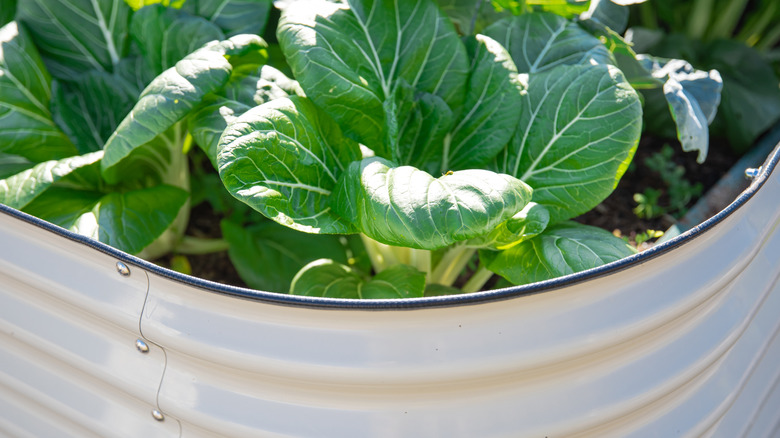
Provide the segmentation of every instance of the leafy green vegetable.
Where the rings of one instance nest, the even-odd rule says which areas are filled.
[[[140,8],[147,2],[126,3],[118,0],[36,0],[19,4],[16,20],[0,29],[0,168],[0,201],[144,258],[159,256],[179,244],[189,216],[189,172],[185,148],[190,139],[185,118],[201,107],[203,100],[220,94],[235,72],[259,71],[267,58],[266,43],[256,35],[239,35],[224,41],[225,28],[244,23],[246,17],[230,17],[239,2],[190,1],[191,10],[175,9],[182,2],[165,2]],[[234,79],[232,93],[268,95],[258,84]],[[208,17],[192,15],[199,8],[209,13]],[[269,2],[257,2],[254,6],[267,9]],[[191,241],[181,247],[193,251]],[[293,83],[278,77],[278,83]]]
[[[710,128],[713,135],[726,138],[734,151],[742,154],[755,142],[757,138],[780,119],[780,81],[770,62],[772,49],[780,40],[780,4],[772,0],[751,2],[722,0],[700,1],[679,1],[657,0],[631,12],[637,27],[630,29],[630,39],[639,51],[666,58],[685,59],[697,69],[707,70],[716,69],[722,77],[723,89],[719,112]],[[662,99],[657,95],[648,95],[647,125],[651,132],[668,136],[669,117],[659,117]]]
[[[502,19],[485,29],[485,34],[503,44],[511,55],[520,73],[534,73],[547,71],[559,65],[565,65],[614,63],[611,54],[598,38],[594,37],[574,23],[558,15],[550,13],[535,13]]]
[[[17,0],[0,0],[0,27],[11,21],[13,21],[16,10]]]
[[[95,163],[103,157],[103,152],[99,151],[87,155],[70,157],[60,160],[54,160],[41,163],[31,168],[0,181],[0,202],[13,208],[21,209],[59,180],[73,172],[77,169]]]
[[[198,49],[209,41],[226,39],[224,34],[218,26],[202,17],[190,15],[185,12],[159,5],[151,5],[141,9],[133,15],[131,23],[131,34],[146,62],[146,66],[153,71],[153,77],[172,67],[181,59]]]
[[[267,221],[244,226],[228,221],[223,221],[221,225],[223,235],[230,245],[228,253],[233,264],[245,282],[251,287],[267,291],[285,293],[289,291],[290,284],[297,272],[307,264],[318,259],[327,258],[344,265],[348,264],[348,251],[340,237],[328,235],[310,235]]]
[[[262,35],[270,12],[272,0],[199,0],[195,1],[191,0],[184,4],[186,8],[195,3],[196,9],[195,14],[204,18],[217,25],[230,37],[240,34],[253,34]]]
[[[272,101],[248,111],[228,126],[221,138],[217,161],[221,177],[227,188],[233,195],[275,221],[300,231],[334,234],[355,232],[352,225],[332,213],[329,199],[341,174],[348,164],[361,156],[358,144],[343,136],[337,124],[305,98],[292,97]]]
[[[0,152],[18,155],[34,161],[61,158],[77,153],[77,149],[57,127],[53,121],[49,103],[51,96],[51,79],[36,48],[25,29],[18,26],[14,21],[0,28],[0,107]]]
[[[460,109],[465,96],[464,87],[468,73],[468,60],[466,52],[451,23],[439,11],[435,4],[429,1],[400,0],[396,2],[351,2],[347,5],[324,1],[308,3],[306,7],[292,7],[285,10],[277,31],[278,39],[297,80],[316,105],[329,109],[329,114],[342,128],[347,136],[368,146],[390,159],[388,140],[387,111],[397,90],[406,84],[417,90],[441,97],[456,114]]]
[[[150,258],[174,249],[184,253],[226,249],[240,275],[251,287],[302,295],[340,298],[393,299],[478,291],[496,272],[517,285],[591,268],[632,253],[623,242],[606,232],[566,221],[594,207],[614,189],[634,154],[640,133],[642,108],[632,84],[650,88],[675,79],[683,88],[674,95],[697,103],[705,118],[711,117],[714,90],[699,87],[678,71],[656,79],[642,64],[628,43],[615,32],[624,26],[625,9],[606,2],[537,1],[419,0],[382,0],[312,1],[303,6],[279,3],[282,13],[276,33],[284,60],[274,59],[272,65],[291,68],[294,80],[269,65],[269,46],[255,34],[263,32],[271,0],[33,0],[19,4],[18,21],[0,29],[0,201],[134,254]],[[222,221],[223,240],[208,243],[182,237],[191,205],[205,200],[228,219]],[[188,151],[195,165],[195,194],[191,195]],[[214,169],[232,198],[214,186]]]
[[[136,87],[120,76],[98,71],[89,71],[75,81],[54,81],[53,85],[51,106],[55,121],[79,149],[79,153],[87,153],[100,150],[122,120],[134,105],[138,94]],[[105,104],[111,101],[111,105]]]
[[[626,169],[635,151],[641,128],[641,108],[637,94],[627,83],[618,69],[607,65],[563,65],[548,71],[534,74],[530,77],[527,92],[524,97],[519,129],[506,151],[498,157],[498,170],[513,175],[526,182],[534,189],[533,201],[545,206],[550,212],[552,222],[568,219],[591,209],[609,195]]]
[[[18,3],[17,20],[29,29],[37,47],[46,60],[47,67],[54,77],[62,79],[78,79],[80,74],[93,70],[110,73],[115,71],[122,57],[124,48],[127,44],[130,10],[123,0],[104,0],[100,1],[82,0],[26,0]]]
[[[472,168],[484,166],[505,146],[513,134],[522,110],[522,98],[526,85],[517,74],[516,68],[508,52],[494,40],[478,34],[475,38],[466,40],[472,62],[464,105],[464,115],[451,132],[450,136],[445,143],[442,160],[441,171]]]
[[[335,298],[372,299],[385,299],[419,297],[423,295],[425,287],[425,275],[408,265],[396,265],[374,276],[371,280],[365,281],[357,274],[346,266],[339,264],[327,259],[320,259],[305,266],[296,276],[293,280],[290,290],[291,294]]]
[[[202,101],[205,95],[220,88],[226,84],[232,71],[232,66],[226,57],[243,55],[250,51],[261,51],[266,45],[259,37],[249,36],[239,36],[222,42],[209,44],[187,56],[159,76],[144,90],[134,108],[120,124],[105,144],[105,155],[101,163],[103,176],[110,183],[115,183],[118,178],[117,166],[137,148],[146,144],[181,120],[188,114]]]
[[[546,228],[550,221],[550,216],[549,212],[545,207],[534,202],[529,202],[526,207],[506,221],[494,228],[490,233],[482,235],[468,241],[467,244],[472,247],[479,248],[485,248],[495,250],[502,250],[510,248],[543,232]]]
[[[720,74],[715,69],[708,72],[696,70],[686,61],[655,58],[640,55],[639,59],[643,66],[655,77],[665,81],[663,87],[663,92],[676,125],[680,142],[684,151],[698,151],[697,161],[701,164],[706,158],[709,145],[709,136],[708,125],[714,120],[720,100],[722,85]]]
[[[585,241],[594,256],[570,255],[568,271],[587,269],[631,252],[615,247],[614,236],[561,222],[591,209],[611,193],[633,157],[640,133],[642,112],[639,97],[620,71],[612,52],[602,41],[569,19],[547,12],[510,16],[482,13],[475,2],[442,2],[462,33],[470,12],[487,34],[458,38],[454,26],[431,1],[353,1],[339,3],[316,1],[304,8],[284,7],[277,34],[281,47],[306,97],[273,100],[233,117],[249,105],[246,99],[223,99],[226,116],[214,120],[228,124],[216,148],[219,173],[231,195],[284,226],[310,233],[360,234],[375,271],[372,281],[345,265],[328,261],[312,262],[295,277],[292,294],[356,298],[388,272],[413,269],[421,274],[432,295],[449,291],[480,249],[486,261],[474,271],[462,290],[477,291],[493,271],[506,274],[502,260],[531,245],[555,246],[554,232],[573,242]],[[571,16],[578,7],[561,4],[543,6]],[[419,287],[414,294],[382,293],[382,297],[421,296],[426,288]],[[545,260],[528,261],[542,266]],[[510,272],[517,281],[527,280]]]
[[[398,167],[386,160],[379,158],[370,158],[353,162],[343,174],[331,201],[335,213],[356,226],[363,233],[375,240],[388,244],[423,249],[436,249],[486,233],[521,209],[530,201],[531,189],[525,183],[510,176],[477,169],[458,171],[434,178],[429,174],[409,166]]]
[[[536,237],[499,253],[482,253],[488,268],[504,277],[514,284],[522,284],[545,280],[596,267],[631,255],[636,252],[631,246],[621,239],[602,229],[573,222],[562,222],[552,226]]]
[[[273,100],[279,99],[300,93],[297,82],[291,80],[275,68],[265,65],[259,67],[251,65],[244,68],[234,70],[230,80],[219,92],[207,95],[200,107],[188,116],[188,128],[197,143],[204,151],[216,169],[216,158],[219,139],[228,124],[236,120],[239,116],[253,107]]]

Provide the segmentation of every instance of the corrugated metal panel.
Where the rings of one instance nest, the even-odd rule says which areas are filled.
[[[716,219],[653,251],[597,270],[540,285],[445,299],[374,303],[293,298],[214,285],[178,275],[66,233],[52,234],[19,215],[0,214],[0,412],[0,432],[13,436],[123,436],[324,436],[571,437],[676,436],[773,437],[780,433],[780,365],[780,171],[768,177],[766,171],[752,191]],[[142,333],[150,343],[150,354],[140,354],[132,344]],[[118,276],[114,264],[118,258],[132,264],[130,277]],[[148,412],[156,406],[167,416],[157,423]]]
[[[44,437],[63,436],[122,436],[126,437],[179,436],[179,427],[175,420],[160,424],[151,416],[165,364],[164,351],[153,345],[147,354],[139,353],[134,344],[140,336],[139,318],[144,305],[148,288],[148,279],[144,270],[134,269],[130,277],[123,277],[117,272],[115,259],[83,245],[6,215],[0,215],[2,254],[0,258],[0,409],[0,431],[11,436],[25,436],[21,430],[27,430],[30,436]]]
[[[168,366],[160,395],[160,408],[182,421],[184,432],[190,424],[224,436],[567,436],[734,436],[731,431],[748,426],[745,419],[755,417],[754,433],[779,424],[780,405],[760,416],[760,400],[772,396],[765,383],[775,380],[780,359],[777,312],[780,307],[780,236],[778,232],[780,185],[775,180],[746,205],[702,236],[661,256],[603,277],[540,294],[472,305],[399,311],[365,311],[287,307],[202,292],[155,275],[150,275],[150,292],[142,323],[146,336],[167,349]]]

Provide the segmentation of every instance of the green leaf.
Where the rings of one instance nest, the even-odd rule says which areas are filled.
[[[462,294],[463,291],[454,287],[437,284],[427,284],[425,288],[424,297],[442,296]]]
[[[348,267],[327,259],[320,259],[305,266],[293,279],[290,289],[290,293],[296,295],[312,296],[334,298],[361,299],[389,299],[422,297],[425,289],[425,274],[407,265],[396,265],[381,272],[368,281],[364,281],[361,277]]]
[[[503,19],[485,29],[485,34],[501,43],[510,53],[519,73],[532,73],[548,71],[559,65],[596,64],[613,64],[614,60],[609,52],[599,39],[591,35],[576,24],[552,13],[532,13]]]
[[[520,125],[505,154],[498,155],[498,167],[500,171],[516,176],[534,188],[533,200],[549,209],[552,223],[574,217],[591,209],[610,194],[625,171],[636,148],[640,135],[642,110],[638,96],[615,67],[604,65],[582,65],[578,66],[560,66],[550,71],[531,75],[527,92],[524,97]]]
[[[590,0],[590,5],[587,11],[580,15],[580,20],[584,21],[589,20],[604,26],[619,34],[624,33],[628,24],[629,14],[629,9],[625,6],[619,4],[610,0]]]
[[[471,247],[482,248],[486,248],[496,250],[504,250],[530,239],[543,232],[548,226],[550,219],[550,215],[548,211],[545,207],[534,202],[529,202],[522,210],[507,220],[485,235],[477,237],[468,241],[467,245]]]
[[[13,21],[16,11],[17,0],[0,0],[0,28],[7,23]]]
[[[768,62],[762,58],[761,53],[736,41],[714,41],[706,47],[704,52],[705,58],[701,64],[707,68],[716,69],[722,75],[723,81],[722,101],[720,107],[718,124],[722,125],[729,141],[738,151],[745,151],[757,140],[760,135],[780,120],[780,81]]]
[[[205,18],[218,26],[229,36],[241,34],[253,34],[262,35],[269,17],[272,0],[197,0],[197,15]]]
[[[531,188],[523,182],[508,175],[498,174],[485,170],[466,170],[449,173],[439,178],[410,166],[395,167],[394,163],[375,157],[352,163],[342,176],[331,200],[333,210],[371,238],[385,244],[422,249],[434,249],[484,234],[522,209],[530,200]]]
[[[28,33],[13,21],[0,29],[0,152],[18,155],[36,162],[65,157],[77,154],[78,150],[58,128],[52,119],[49,103],[51,96],[50,83],[51,79]]]
[[[100,160],[103,155],[102,150],[82,156],[76,156],[58,160],[52,160],[38,164],[31,168],[0,181],[0,202],[13,208],[21,209],[26,205],[61,179],[82,167],[88,166]]]
[[[232,123],[241,115],[250,110],[252,106],[216,95],[209,95],[203,101],[200,107],[194,111],[188,118],[188,130],[197,144],[206,154],[213,166],[217,169],[217,154],[220,137],[228,125]]]
[[[25,24],[30,31],[53,76],[62,79],[77,79],[80,74],[90,70],[95,70],[112,73],[123,56],[127,43],[128,27],[131,9],[123,0],[25,0],[18,4],[17,20]]]
[[[636,253],[636,250],[623,240],[602,229],[567,221],[552,226],[536,237],[483,259],[487,264],[487,268],[518,285],[546,280],[600,266],[618,260]]]
[[[712,135],[726,137],[733,148],[738,152],[743,152],[753,145],[756,139],[780,119],[780,96],[779,79],[771,65],[759,51],[735,40],[718,40],[707,43],[689,39],[680,34],[669,34],[658,40],[649,37],[646,44],[641,39],[642,35],[633,37],[638,44],[642,43],[649,52],[661,57],[687,60],[697,69],[716,69],[724,82],[718,113],[710,128]],[[661,112],[648,112],[646,123],[653,132],[663,133],[665,126],[656,122],[664,117],[667,122],[672,121]],[[661,104],[657,106],[666,111],[662,96],[658,96]],[[648,95],[648,104],[651,104],[652,95]]]
[[[460,35],[474,35],[482,33],[484,28],[503,17],[509,15],[508,11],[499,12],[493,6],[490,1],[478,0],[437,0],[439,7],[451,20]]]
[[[425,274],[410,266],[404,264],[400,264],[388,268],[377,274],[370,280],[363,285],[359,293],[359,297],[363,299],[393,299],[419,297],[423,296],[425,288]]]
[[[231,245],[228,251],[230,259],[244,282],[251,287],[260,290],[287,293],[295,274],[307,264],[317,259],[328,258],[342,264],[348,264],[346,249],[339,236],[327,235],[312,235],[293,230],[270,221],[244,226],[228,221],[222,221],[221,226],[224,239]]]
[[[720,74],[715,70],[706,71],[696,70],[688,62],[681,60],[656,58],[639,54],[638,59],[647,70],[655,77],[664,81],[663,92],[673,119],[677,128],[677,135],[684,151],[698,151],[697,162],[703,163],[707,155],[709,144],[709,133],[708,126],[715,118],[720,100],[723,83]]]
[[[0,179],[4,179],[11,176],[28,169],[36,164],[19,155],[7,154],[0,152]]]
[[[308,296],[354,299],[360,298],[359,289],[363,282],[362,278],[348,267],[327,259],[321,259],[310,263],[298,272],[292,281],[290,288],[290,294]]]
[[[113,192],[102,197],[92,210],[80,216],[71,227],[73,231],[100,241],[130,254],[137,254],[163,234],[173,223],[189,196],[188,192],[180,188],[167,185],[160,185],[151,188],[122,192]]]
[[[103,197],[104,193],[86,190],[78,190],[70,188],[54,186],[50,188],[37,197],[23,208],[22,211],[39,218],[47,221],[64,228],[69,229],[84,215],[90,213],[93,209]]]
[[[570,19],[574,18],[581,14],[585,13],[588,9],[589,5],[593,0],[524,0],[526,5],[530,6],[533,11],[538,12],[549,12]]]
[[[238,72],[234,72],[225,88],[214,94],[207,96],[201,106],[188,117],[189,130],[195,140],[207,155],[216,169],[216,157],[219,140],[226,127],[244,113],[253,107],[277,99],[282,98],[295,94],[296,82],[288,78],[274,68],[266,65],[261,67],[250,66],[252,69],[242,69]]]
[[[173,126],[187,115],[207,94],[220,88],[227,83],[233,68],[227,57],[239,57],[248,53],[262,50],[266,46],[261,38],[247,35],[235,37],[222,42],[210,44],[189,55],[159,76],[144,90],[135,106],[104,145],[105,156],[102,162],[102,173],[107,182],[116,183],[119,179],[119,164],[137,148],[144,145]]]
[[[138,96],[155,77],[154,73],[147,67],[146,63],[140,53],[134,53],[122,59],[117,67],[117,71],[115,74],[124,79],[126,83],[131,86]],[[137,47],[134,52],[138,51]]]
[[[102,149],[106,141],[135,104],[138,94],[134,86],[118,75],[91,70],[76,81],[55,81],[53,85],[53,96],[51,107],[54,119],[73,142],[82,154]]]
[[[378,148],[374,153],[383,156],[392,155],[397,162],[427,169],[433,172],[439,171],[445,141],[449,141],[448,135],[454,124],[454,116],[452,111],[443,99],[430,93],[416,92],[409,86],[405,84],[398,87],[392,99],[385,102],[387,117],[388,138],[387,142],[388,148]]]
[[[382,144],[387,140],[385,102],[393,97],[397,88],[405,82],[415,90],[434,94],[442,98],[455,113],[459,112],[463,101],[468,69],[467,54],[450,21],[441,13],[433,2],[410,0],[378,0],[371,2],[352,1],[347,5],[322,1],[309,3],[304,7],[291,7],[284,10],[277,33],[283,51],[294,73],[306,94],[320,107],[327,108],[330,115],[340,124],[346,135],[375,150],[390,149]]]
[[[138,10],[145,6],[150,5],[160,4],[166,7],[176,8],[180,8],[186,3],[188,4],[199,1],[197,0],[190,0],[188,3],[187,0],[123,0],[134,10]]]
[[[238,199],[283,225],[308,233],[343,234],[354,233],[354,228],[331,211],[329,199],[341,173],[348,164],[361,156],[358,144],[343,136],[338,126],[327,114],[316,107],[307,99],[294,96],[288,99],[277,99],[248,111],[227,127],[220,141],[217,163],[220,175],[228,191]]]
[[[216,25],[201,17],[191,15],[183,11],[158,5],[145,6],[133,15],[130,28],[130,35],[138,46],[145,60],[147,68],[151,69],[155,76],[172,67],[183,58],[210,41],[224,39],[225,35]]]
[[[185,134],[184,125],[180,123],[175,125],[146,143],[132,150],[122,161],[121,165],[115,167],[112,177],[126,189],[147,187],[164,183],[184,188],[188,188],[189,180],[187,173],[187,158],[182,152]]]
[[[508,52],[497,41],[482,35],[466,40],[472,63],[464,109],[464,114],[452,131],[450,141],[446,144],[441,171],[456,170],[482,167],[497,155],[509,142],[519,121],[525,85],[522,78],[518,76],[516,68]]]

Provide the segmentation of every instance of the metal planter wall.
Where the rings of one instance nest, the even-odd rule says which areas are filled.
[[[774,170],[780,155],[777,148],[749,189],[717,217],[650,251],[591,271],[524,287],[452,297],[397,301],[360,302],[284,296],[228,287],[178,275],[6,208],[0,209],[0,432],[12,436],[333,436],[562,437],[685,436],[768,437],[780,435],[780,205],[780,172]],[[117,261],[129,266],[129,272],[117,268]]]

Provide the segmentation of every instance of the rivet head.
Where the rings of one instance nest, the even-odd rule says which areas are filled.
[[[142,340],[141,339],[137,339],[135,343],[137,350],[142,353],[147,353],[149,352],[149,348],[147,344]]]
[[[752,178],[750,179],[756,178],[759,174],[761,170],[760,166],[759,168],[748,168],[745,170],[745,174],[747,178]]]
[[[130,271],[129,267],[125,264],[120,261],[116,263],[116,268],[118,273],[121,275],[126,277],[130,275]]]
[[[155,420],[160,421],[164,421],[164,416],[161,411],[160,411],[157,409],[153,409],[151,412],[152,415]]]

